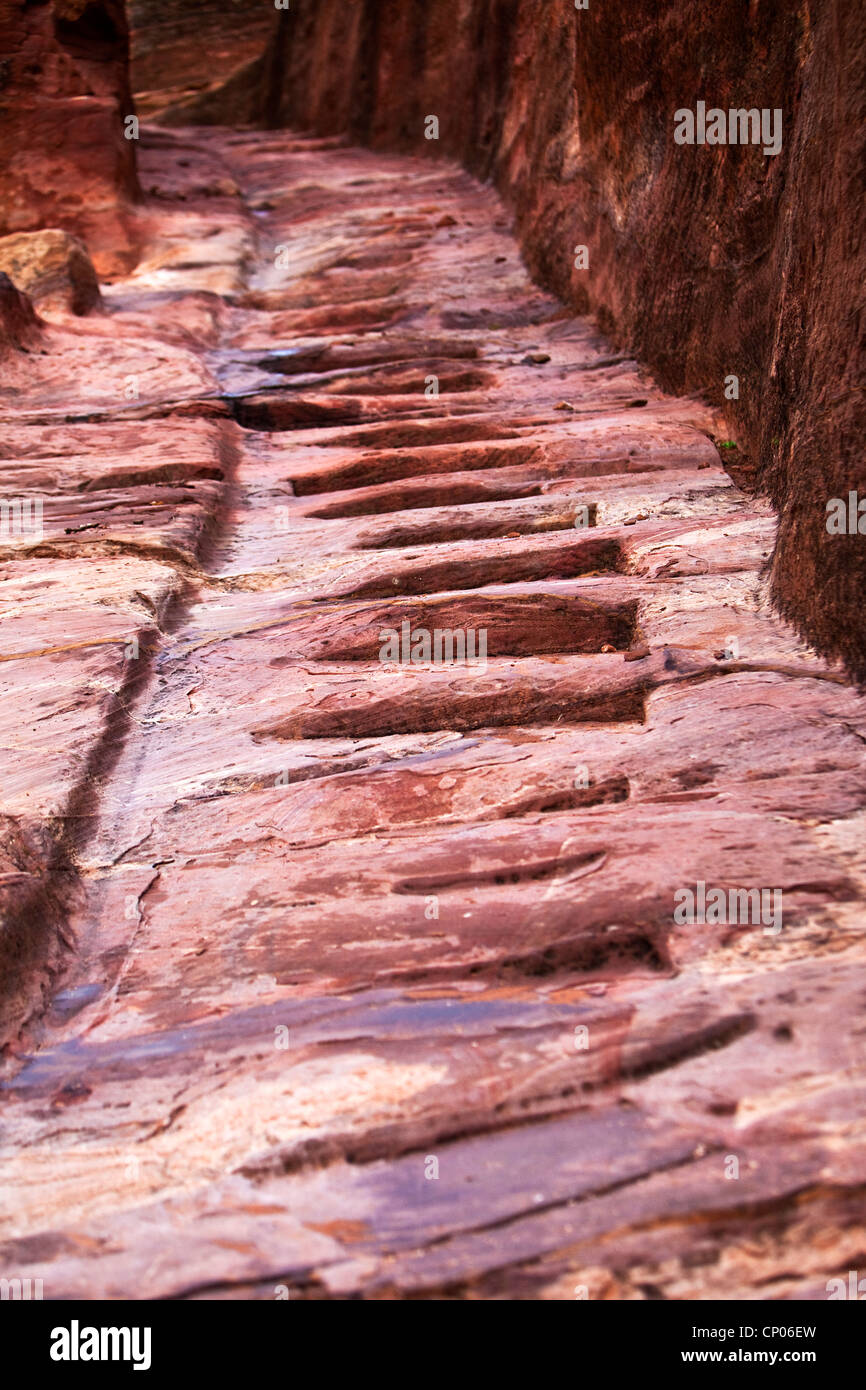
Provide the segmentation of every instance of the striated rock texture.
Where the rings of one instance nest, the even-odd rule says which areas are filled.
[[[198,96],[205,89],[219,87],[234,70],[261,55],[278,15],[272,0],[225,0],[225,4],[209,0],[130,0],[128,9],[132,31],[131,80],[143,116]]]
[[[0,1276],[43,1279],[45,1298],[466,1299],[826,1298],[828,1279],[860,1267],[866,1246],[863,1003],[866,788],[866,702],[772,613],[760,575],[776,530],[770,507],[743,494],[721,466],[707,409],[663,393],[635,362],[528,279],[501,200],[457,167],[274,132],[145,132],[140,155],[150,234],[135,272],[104,290],[105,313],[41,324],[1,279],[0,302],[16,325],[0,383],[4,510],[0,827],[0,1018],[5,1042],[0,1137]],[[484,632],[486,665],[382,659],[383,633]],[[763,916],[678,919],[677,896],[700,885],[770,894]]]
[[[139,192],[135,169],[135,141],[124,139],[124,117],[134,112],[128,77],[128,30],[123,0],[2,0],[0,7],[0,233],[15,233],[55,227],[82,238],[100,275],[111,275],[129,268],[135,259],[135,231],[131,208]]]
[[[58,229],[47,229],[42,231],[14,234],[0,239],[0,268],[31,301],[39,304],[41,311],[58,310],[83,315],[99,307],[101,299],[96,273],[86,249],[78,239]]]
[[[866,540],[826,534],[827,500],[866,488],[863,468],[866,284],[863,189],[866,184],[866,9],[856,0],[771,5],[735,0],[609,0],[586,8],[519,0],[292,0],[265,57],[186,110],[186,119],[291,125],[386,147],[455,156],[480,177],[492,177],[515,210],[521,243],[531,271],[579,312],[594,310],[603,329],[650,364],[666,389],[699,393],[726,410],[725,432],[740,446],[739,462],[768,494],[780,513],[771,586],[776,603],[825,653],[842,656],[854,674],[866,679]],[[781,110],[782,150],[771,157],[754,145],[687,146],[674,143],[674,112],[702,101],[709,107]],[[725,400],[725,378],[738,377],[739,399]],[[439,118],[438,140],[425,139],[426,116]],[[574,269],[577,245],[588,247],[588,269]]]
[[[0,271],[0,357],[27,351],[39,339],[39,322],[30,299],[17,288],[5,271]]]

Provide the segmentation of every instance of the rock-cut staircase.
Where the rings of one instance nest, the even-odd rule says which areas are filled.
[[[866,1259],[863,1006],[866,706],[768,610],[761,571],[774,543],[774,517],[722,468],[710,413],[697,402],[665,397],[631,360],[529,282],[498,198],[454,167],[287,135],[218,131],[146,132],[139,165],[147,197],[147,245],[135,273],[102,289],[106,311],[77,319],[59,312],[9,361],[1,396],[5,495],[43,498],[43,534],[2,545],[2,938],[7,1046],[0,1121],[3,1205],[0,1273],[44,1279],[45,1297],[825,1298],[826,1280]],[[700,884],[782,892],[783,923],[681,923],[677,895]],[[382,661],[383,632],[484,632],[485,664]]]

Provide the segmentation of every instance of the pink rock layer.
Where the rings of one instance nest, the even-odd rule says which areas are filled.
[[[866,124],[866,10],[855,0],[744,7],[739,0],[607,0],[584,7],[524,0],[380,0],[324,0],[286,10],[264,56],[173,118],[286,125],[426,155],[458,157],[474,174],[493,178],[514,212],[521,244],[532,272],[577,312],[594,311],[608,335],[649,365],[665,388],[700,393],[725,412],[721,431],[740,466],[774,502],[781,520],[771,560],[772,594],[780,609],[826,654],[842,657],[855,678],[866,679],[866,546],[862,534],[827,534],[827,503],[857,488],[863,500],[862,440],[866,431],[864,336],[866,244],[862,235]],[[778,149],[765,155],[765,143],[678,144],[675,116],[700,102],[708,109],[778,113]]]
[[[2,1000],[4,1035],[0,1273],[43,1280],[45,1298],[689,1298],[817,1298],[864,1250],[863,908],[866,705],[771,612],[762,573],[775,541],[772,512],[739,491],[721,465],[707,408],[667,396],[595,329],[530,283],[498,197],[456,168],[274,133],[145,132],[141,156],[150,237],[135,273],[103,289],[104,313],[40,324],[16,298],[0,396],[7,512],[3,551]],[[383,632],[485,632],[484,665],[382,659]],[[684,920],[679,907],[714,888],[781,895],[781,916]]]

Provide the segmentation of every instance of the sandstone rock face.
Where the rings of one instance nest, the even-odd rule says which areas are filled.
[[[0,356],[26,351],[39,337],[39,322],[29,298],[20,292],[5,272],[0,271]]]
[[[129,13],[133,37],[131,60],[131,81],[143,116],[199,99],[210,88],[219,88],[233,72],[260,56],[276,23],[277,11],[272,0],[232,0],[225,4],[215,4],[213,0],[130,0]]]
[[[3,67],[0,88],[0,233],[13,233],[58,227],[83,239],[101,276],[128,269],[135,259],[135,232],[130,208],[139,191],[135,171],[135,141],[124,138],[124,117],[135,113],[128,81],[128,31],[123,0],[6,0],[0,12],[0,51]]]
[[[864,304],[863,175],[866,164],[866,14],[856,0],[745,7],[736,0],[707,6],[694,0],[620,0],[579,9],[524,0],[362,0],[353,6],[324,0],[286,10],[265,58],[234,79],[221,100],[212,94],[192,110],[197,121],[251,120],[339,134],[383,147],[457,156],[474,173],[493,177],[517,214],[518,233],[531,271],[577,311],[595,310],[605,331],[648,363],[668,390],[698,392],[726,411],[723,429],[781,513],[772,564],[773,595],[780,606],[827,654],[842,655],[855,675],[866,678],[866,545],[861,535],[827,535],[827,502],[864,487]],[[674,142],[675,113],[700,101],[708,108],[781,112],[779,152],[765,156],[763,144],[686,146]],[[575,247],[586,247],[587,264],[577,269]]]
[[[856,1265],[866,1241],[862,1023],[866,704],[771,611],[762,574],[776,531],[771,508],[739,491],[721,464],[707,407],[666,395],[624,354],[527,278],[503,203],[458,168],[279,133],[162,131],[141,144],[149,239],[134,273],[105,289],[105,315],[21,327],[0,382],[6,504],[3,570],[0,970],[4,1048],[0,1273],[44,1280],[45,1298],[537,1298],[826,1298],[827,1278]],[[459,632],[484,662],[438,659],[424,639]],[[738,910],[679,912],[714,888]],[[0,298],[25,317],[28,302],[0,282]]]
[[[83,315],[99,307],[101,299],[96,273],[85,247],[77,238],[57,229],[18,234],[0,238],[0,267],[43,313],[53,309]]]

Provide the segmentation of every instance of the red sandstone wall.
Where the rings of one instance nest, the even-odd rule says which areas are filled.
[[[0,235],[49,227],[63,228],[84,240],[98,270],[106,276],[126,268],[135,261],[130,205],[138,193],[135,165],[135,142],[124,138],[123,117],[134,112],[128,79],[128,31],[122,0],[4,0],[0,6]]]
[[[731,434],[781,513],[772,577],[776,602],[826,654],[842,655],[855,674],[866,679],[866,537],[826,534],[826,502],[857,487],[866,498],[863,439],[864,250],[862,193],[866,160],[866,10],[854,0],[785,4],[740,0],[592,0],[584,11],[563,0],[292,0],[264,59],[233,80],[226,100],[210,97],[193,115],[202,120],[249,119],[349,135],[376,145],[454,155],[480,176],[492,176],[514,206],[526,259],[534,274],[578,310],[592,309],[610,334],[633,347],[671,390],[700,393],[726,408]],[[712,106],[782,109],[783,149],[773,157],[752,146],[679,146],[673,141],[674,112],[702,100]],[[424,140],[424,117],[439,117],[439,141]],[[573,268],[573,247],[589,247],[589,270]],[[739,400],[725,401],[726,376],[739,378]]]
[[[172,120],[252,121],[339,133],[380,146],[456,156],[481,177],[492,176],[513,205],[527,262],[536,276],[578,310],[592,310],[612,337],[636,350],[669,389],[700,393],[726,409],[732,437],[781,513],[772,577],[774,599],[826,654],[841,655],[855,674],[866,679],[866,537],[826,533],[826,502],[866,486],[862,460],[865,253],[861,194],[866,178],[866,10],[855,0],[777,5],[748,0],[607,0],[580,11],[564,0],[293,0],[289,10],[199,0],[191,9],[170,0],[136,0],[138,80],[196,84],[248,59],[221,91],[174,105]],[[134,143],[123,139],[121,116],[132,110],[127,77],[127,28],[121,0],[5,0],[0,25],[0,233],[56,224],[83,237],[103,275],[131,260],[128,201],[135,196]],[[775,158],[754,147],[679,146],[673,140],[673,111],[697,103],[783,110],[783,144]],[[425,116],[439,118],[439,140],[424,139]],[[572,265],[576,244],[589,248],[588,269]],[[725,401],[725,378],[739,380],[739,400]],[[270,27],[273,37],[263,57],[249,59]]]

